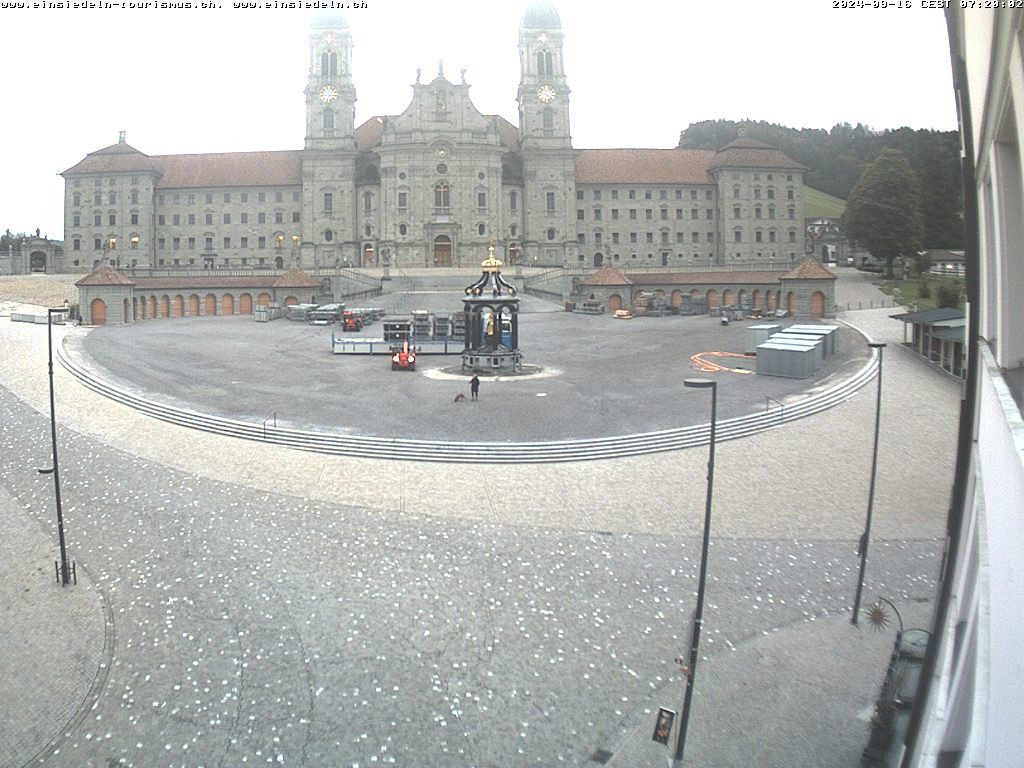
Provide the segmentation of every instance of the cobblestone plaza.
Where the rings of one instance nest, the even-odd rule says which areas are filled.
[[[99,396],[56,367],[57,420],[68,541],[80,582],[63,590],[52,581],[56,551],[52,480],[35,472],[50,462],[45,328],[0,320],[0,512],[5,522],[5,653],[0,656],[0,700],[9,714],[0,732],[3,765],[107,766],[370,765],[464,766],[593,765],[595,755],[617,766],[662,766],[669,752],[649,740],[658,707],[680,708],[684,687],[676,666],[696,592],[707,448],[619,459],[547,465],[449,465],[326,456],[193,431],[161,422]],[[848,621],[866,500],[874,400],[871,387],[828,412],[719,447],[705,634],[687,751],[688,764],[707,766],[856,766],[893,637]],[[895,601],[909,627],[928,624],[954,452],[958,384],[899,347],[901,329],[885,309],[848,312],[841,318],[890,345],[886,359],[876,516],[865,594]],[[846,302],[873,294],[857,275],[841,274],[837,292]]]

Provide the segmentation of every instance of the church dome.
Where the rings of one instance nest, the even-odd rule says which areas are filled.
[[[534,28],[561,29],[561,23],[559,15],[553,6],[546,0],[533,0],[527,8],[523,16],[521,24],[521,28]]]
[[[348,25],[347,18],[344,13],[336,11],[321,11],[313,15],[311,23],[311,29],[317,30],[348,29]]]

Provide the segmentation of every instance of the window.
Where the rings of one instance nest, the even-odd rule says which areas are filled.
[[[594,190],[593,193],[593,198],[596,202],[601,200],[601,190]]]
[[[612,191],[611,189],[611,199],[614,200],[618,200],[619,198],[618,191],[617,189],[613,189]]]
[[[545,108],[542,113],[542,126],[545,135],[552,135],[554,131],[554,114],[552,108]]]
[[[204,247],[206,252],[213,252],[213,236],[207,236],[204,240]]]
[[[754,191],[754,198],[756,199],[760,199],[761,197],[761,192],[760,188],[755,188]]]
[[[116,224],[116,214],[112,213],[110,213],[108,217],[110,227],[111,226],[115,226]]]
[[[364,212],[369,214],[372,210],[373,197],[371,192],[367,191],[368,192],[364,192]]]
[[[636,220],[637,218],[637,209],[630,209],[629,212],[629,216],[630,220]]]
[[[692,233],[691,241],[694,243],[698,243],[699,241],[699,233],[695,232]]]
[[[736,219],[740,218],[740,207],[736,206],[733,210],[733,218],[737,218]]]
[[[329,192],[325,192],[323,196],[323,208],[324,212],[329,213],[333,211],[333,194]],[[401,201],[401,195],[405,193],[400,193],[400,199]]]
[[[776,242],[776,231],[774,230],[770,230],[769,233],[769,242],[772,243]]]
[[[248,247],[248,237],[241,237],[240,247],[244,249]]]
[[[556,233],[554,228],[548,228],[546,235],[548,240],[551,241],[555,240]]]
[[[178,214],[173,214],[172,217],[172,224],[176,226],[181,224],[180,223],[180,215]]]
[[[582,209],[578,209],[577,212],[577,221],[584,221],[585,219],[585,211]]]
[[[486,192],[477,192],[477,205],[479,210],[486,210],[487,206],[487,196]]]
[[[708,201],[709,200],[713,199],[713,191],[709,189],[705,191],[705,197]]]
[[[579,202],[580,201],[584,200],[584,192],[582,189],[578,189],[576,193],[576,198]]]
[[[322,127],[324,132],[333,132],[335,127],[335,121],[334,110],[327,108],[323,111],[322,118]]]
[[[248,202],[248,193],[241,193],[240,196],[240,200],[243,204]]]
[[[76,206],[80,206],[81,204],[81,197],[80,193],[75,193],[73,196],[73,205]]]
[[[275,202],[279,203],[283,201],[283,192],[279,191],[275,191]]]
[[[653,220],[653,209],[645,209],[645,216],[646,220]]]
[[[762,217],[762,210],[760,206],[758,206],[754,208],[755,214],[755,218],[757,219],[761,219]]]
[[[774,219],[775,217],[775,210],[774,206],[769,206],[768,211],[768,218],[770,219]]]
[[[755,233],[755,242],[759,243],[764,241],[763,240],[763,233],[759,230],[758,229]]]
[[[188,248],[191,250],[195,250],[196,244],[196,238],[194,237],[189,237],[188,240]]]
[[[546,209],[548,213],[554,213],[556,209],[555,206],[555,192],[546,192]],[[553,230],[549,230],[549,232],[553,232]]]
[[[479,224],[478,225],[478,235],[483,236],[486,234],[486,229],[485,224],[481,223]]]
[[[740,189],[738,186],[734,186],[733,189],[733,199],[739,199],[740,195]]]
[[[240,216],[240,223],[245,224],[249,223],[248,222],[248,213],[241,213]]]
[[[696,200],[697,198],[697,190],[692,188],[690,198],[691,196],[691,200]]]
[[[602,209],[596,208],[593,212],[593,217],[595,221],[602,221]]]
[[[257,196],[258,202],[266,202],[266,193],[261,191],[262,192],[259,192]]]
[[[661,242],[666,245],[669,241],[669,233],[667,232],[662,232],[661,235]]]
[[[73,227],[77,227],[81,226],[80,219],[81,219],[80,214],[76,213],[73,216]]]
[[[795,219],[795,210],[793,207],[789,207],[791,208],[788,208],[788,218],[791,219]]]
[[[266,222],[266,213],[262,212],[258,214],[258,223],[263,224],[267,223]]]
[[[735,230],[734,233],[734,242],[738,242],[736,243],[742,242],[742,234],[740,230]]]
[[[102,203],[102,193],[98,192],[97,192],[95,193],[94,194],[94,205],[101,205]]]
[[[292,223],[299,223],[300,221],[300,212],[297,211],[293,211],[292,216]]]
[[[136,205],[139,203],[139,194],[137,190],[133,190],[130,196],[131,204]]]
[[[630,236],[630,243],[634,244],[638,242],[637,233],[631,231]]]
[[[109,204],[112,205],[116,205],[117,201],[117,193],[115,192],[110,192],[109,195]]]
[[[594,243],[599,246],[603,243],[603,238],[602,233],[595,233],[594,238]]]
[[[636,199],[636,191],[632,189],[628,191],[628,197],[631,201],[632,200]]]
[[[580,244],[585,244],[586,240],[585,239],[585,233],[578,233],[577,238],[577,242]]]
[[[708,220],[712,220],[713,218],[713,209],[708,208],[710,209],[706,209],[706,219]]]
[[[196,216],[194,213],[190,213],[189,215],[188,213],[188,224],[191,225],[195,225],[196,221]]]
[[[266,236],[259,236],[257,242],[257,247],[260,249],[266,249]]]
[[[206,205],[207,204],[212,204],[213,202],[213,197],[212,193],[206,193],[205,198]],[[162,199],[161,202],[162,204]]]
[[[99,238],[95,238],[94,241],[94,250],[98,251],[102,249],[101,239]]]
[[[707,235],[707,242],[709,243],[713,243],[715,239],[715,236],[713,232],[708,232]]]
[[[76,251],[80,251],[81,249],[81,243],[80,239],[74,237],[73,242],[73,250]]]
[[[434,207],[438,210],[447,210],[450,206],[450,189],[447,184],[441,184],[435,185],[434,192]]]
[[[517,194],[514,190],[510,194],[510,209],[513,213],[517,211]]]
[[[408,229],[406,224],[401,224],[399,227],[399,233],[402,237],[403,236],[407,235]]]
[[[398,193],[398,209],[403,210],[407,209],[408,205],[408,192],[402,191]],[[325,210],[331,210],[326,206],[326,202],[325,203]],[[326,201],[326,194],[325,196],[325,201]]]
[[[691,219],[695,220],[699,218],[699,210],[696,208],[692,208],[691,211]]]
[[[181,240],[180,242],[180,237],[174,237],[172,240],[172,247],[175,251],[180,249]]]
[[[794,199],[794,190],[788,188],[787,193],[787,199],[792,200]]]
[[[649,200],[653,199],[652,198],[652,191],[650,190],[645,190],[644,199]]]
[[[98,213],[94,215],[94,226],[98,226],[96,227],[102,226],[102,215]]]
[[[795,243],[796,241],[796,233],[794,230],[790,230],[789,233],[789,242],[791,243]]]
[[[667,190],[661,189],[663,190],[660,190],[659,198],[662,200],[667,200],[668,198]]]
[[[767,191],[767,198],[770,199],[774,199],[774,189],[769,188]]]
[[[611,217],[614,221],[619,219],[619,210],[617,209],[611,209]]]
[[[620,236],[618,232],[613,232],[612,235],[612,243],[617,245],[618,243],[619,245],[619,238]]]
[[[159,250],[164,250],[165,248],[165,239],[161,237],[162,238],[158,238],[157,244]]]
[[[223,223],[226,224],[230,224],[231,222],[231,214],[229,213],[224,213],[223,216]]]
[[[283,212],[277,211],[279,212],[275,212],[275,223],[280,224],[284,223],[283,222]]]
[[[187,197],[188,204],[193,206],[196,202],[196,195],[193,193],[189,193]]]
[[[654,236],[652,232],[647,232],[646,235],[646,242],[649,243],[653,243],[654,241]]]
[[[232,202],[231,201],[231,194],[229,193],[224,193],[223,196],[223,202],[228,203]]]

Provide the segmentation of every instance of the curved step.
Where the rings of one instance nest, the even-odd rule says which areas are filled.
[[[69,357],[61,343],[56,351],[61,365],[86,386],[107,397],[161,420],[199,430],[315,452],[356,457],[411,461],[466,463],[548,463],[628,457],[707,445],[710,435],[710,424],[704,424],[610,437],[536,442],[457,442],[343,435],[265,426],[178,408],[129,393],[92,374]],[[872,357],[856,374],[832,388],[809,396],[778,411],[751,414],[717,421],[716,442],[746,437],[821,412],[845,401],[874,378],[878,365],[877,351],[872,349]]]

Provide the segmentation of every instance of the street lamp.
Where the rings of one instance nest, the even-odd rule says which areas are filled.
[[[701,631],[709,550],[715,456],[717,393],[717,382],[707,379],[690,378],[683,381],[685,388],[711,389],[711,412],[705,514],[697,602],[693,618],[689,662],[686,674],[686,688],[679,733],[673,763],[674,768],[678,768],[682,762],[689,720]]]
[[[66,547],[63,520],[58,461],[55,416],[55,406],[53,368],[52,321],[55,314],[66,315],[70,309],[65,301],[65,306],[60,308],[48,308],[48,365],[53,468],[37,470],[41,474],[52,474],[54,479],[58,535],[60,551],[60,564],[54,563],[58,581],[65,587],[74,577],[74,583],[78,583],[73,563],[69,564]]]
[[[869,342],[868,346],[878,351],[878,363],[877,386],[874,438],[865,529],[860,539],[858,550],[861,559],[854,601],[851,623],[857,626],[858,622],[871,527],[877,469],[883,366],[884,349],[887,343],[879,342]]]

